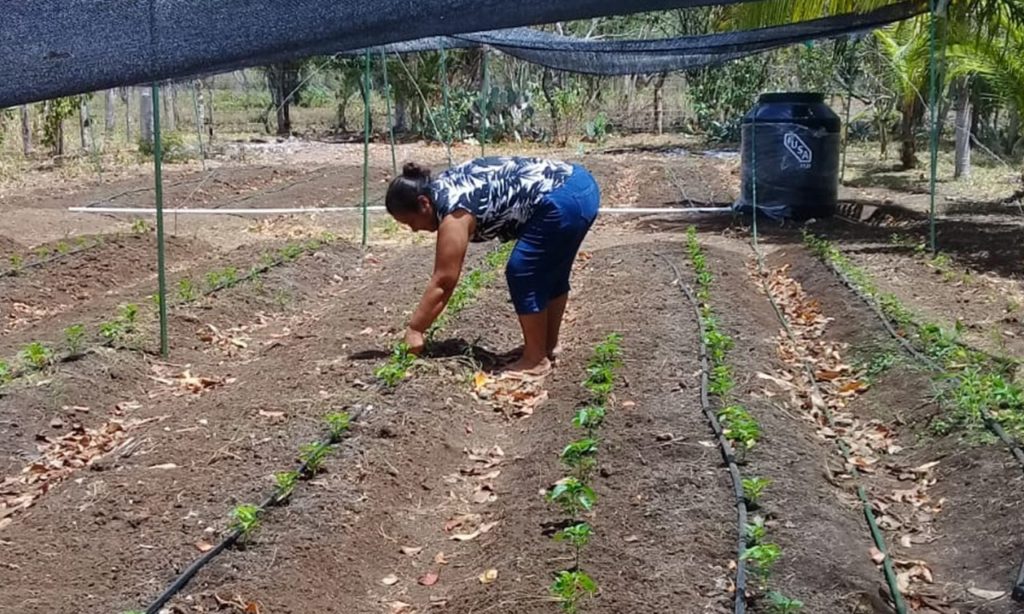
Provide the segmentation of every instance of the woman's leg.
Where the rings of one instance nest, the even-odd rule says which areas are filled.
[[[568,292],[564,292],[558,296],[551,298],[548,303],[546,318],[546,349],[548,358],[553,360],[560,351],[559,337],[560,333],[560,328],[567,302],[568,296]]]

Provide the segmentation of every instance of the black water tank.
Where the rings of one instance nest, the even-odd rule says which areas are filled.
[[[741,193],[737,208],[746,212],[753,211],[755,178],[756,182],[756,205],[759,212],[777,219],[801,220],[828,217],[834,214],[837,202],[841,119],[825,104],[823,95],[814,93],[771,93],[760,96],[757,104],[742,120],[741,170],[742,174]]]

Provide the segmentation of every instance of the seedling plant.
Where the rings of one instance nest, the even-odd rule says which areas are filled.
[[[84,346],[86,333],[84,325],[76,324],[65,329],[64,334],[66,347],[70,356],[77,356],[82,350]]]
[[[408,371],[414,363],[416,358],[409,350],[408,346],[403,343],[399,343],[394,348],[388,362],[375,370],[375,375],[387,388],[393,388],[406,378]]]
[[[313,476],[320,472],[326,459],[332,448],[330,444],[322,442],[311,442],[300,447],[300,454],[299,458],[303,465],[305,476]]]
[[[351,420],[350,415],[346,412],[333,412],[324,417],[329,429],[329,438],[332,443],[337,443],[350,428],[350,424]]]
[[[231,528],[239,533],[243,540],[249,539],[259,525],[259,517],[263,510],[256,505],[246,504],[235,507],[230,513],[231,519]]]
[[[53,351],[49,348],[40,342],[33,342],[26,345],[19,354],[22,363],[28,368],[36,370],[41,370],[50,365],[53,359]]]
[[[581,604],[585,598],[592,596],[597,592],[597,586],[594,580],[584,572],[580,570],[560,572],[549,589],[551,593],[558,601],[563,612],[567,614],[576,614],[579,610]]]
[[[296,483],[300,475],[297,471],[289,471],[276,473],[274,477],[277,488],[276,501],[281,502],[288,498],[294,490]]]

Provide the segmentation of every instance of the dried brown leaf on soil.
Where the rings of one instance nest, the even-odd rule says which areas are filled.
[[[410,604],[404,602],[398,601],[388,603],[392,614],[414,614],[416,611],[414,607]]]
[[[398,583],[399,580],[397,576],[393,574],[390,574],[380,579],[380,583],[385,586],[392,586]]]
[[[205,553],[209,551],[213,548],[213,545],[206,541],[200,540],[194,544],[197,550],[202,553]]]
[[[979,598],[991,601],[1001,598],[1007,594],[1006,591],[990,590],[981,589],[972,587],[966,590],[968,593]]]
[[[437,573],[433,572],[428,572],[418,579],[418,584],[425,586],[431,586],[435,585],[438,581],[439,577]]]
[[[439,551],[434,558],[434,562],[439,565],[447,565],[448,561],[444,553]]]
[[[883,563],[886,557],[884,553],[873,545],[870,549],[870,555],[873,562],[877,565],[879,565]]]
[[[470,533],[453,534],[450,539],[457,541],[470,541],[488,532],[500,523],[496,521],[482,524],[477,529]]]
[[[423,547],[412,547],[404,546],[400,549],[403,554],[410,556],[415,556],[419,554],[423,549]]]
[[[479,576],[479,581],[483,584],[489,584],[494,582],[498,577],[498,569],[488,569]]]

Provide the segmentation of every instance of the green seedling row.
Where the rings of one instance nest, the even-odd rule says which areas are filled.
[[[177,302],[169,301],[172,306],[191,302],[208,293],[235,285],[260,274],[273,267],[293,260],[306,251],[312,251],[336,240],[335,234],[325,233],[319,238],[285,246],[276,254],[265,254],[261,265],[253,267],[247,275],[239,277],[237,269],[229,267],[212,271],[206,275],[207,288],[201,289],[190,279],[181,279],[177,286]],[[75,324],[64,330],[64,351],[58,351],[39,342],[32,342],[23,347],[14,361],[0,359],[0,385],[6,385],[18,378],[47,368],[56,363],[79,356],[87,349],[89,336],[84,324]],[[121,305],[113,319],[98,324],[97,334],[101,346],[116,347],[129,347],[138,331],[139,307],[135,304]],[[150,297],[154,307],[158,306],[158,299],[155,294]]]
[[[944,435],[959,429],[975,432],[985,428],[989,419],[996,421],[1008,432],[1017,438],[1024,436],[1024,388],[1015,383],[1007,373],[1004,366],[983,353],[967,347],[959,340],[964,328],[958,323],[951,329],[921,319],[891,294],[881,293],[867,274],[855,265],[830,242],[805,231],[804,236],[805,244],[815,255],[838,271],[861,293],[876,304],[884,316],[899,329],[934,366],[940,369],[939,380],[945,382],[939,397],[951,408],[941,418],[933,421],[932,427],[935,434]]]
[[[686,247],[695,275],[699,317],[702,326],[710,371],[708,375],[708,392],[725,404],[735,387],[732,371],[726,360],[728,352],[733,348],[733,340],[722,331],[710,303],[711,291],[714,279],[697,237],[696,228],[691,226],[686,232]],[[739,558],[747,563],[758,582],[758,587],[769,600],[768,612],[800,613],[803,604],[774,591],[767,591],[771,569],[781,556],[781,550],[777,545],[766,542],[767,529],[762,518],[756,518],[745,526],[746,547]],[[747,409],[733,402],[724,406],[717,414],[724,436],[732,445],[738,464],[745,461],[747,452],[755,446],[761,437],[760,425]],[[765,477],[740,478],[744,501],[749,508],[756,509],[765,491],[771,482]],[[774,605],[776,598],[789,609],[782,609]]]

